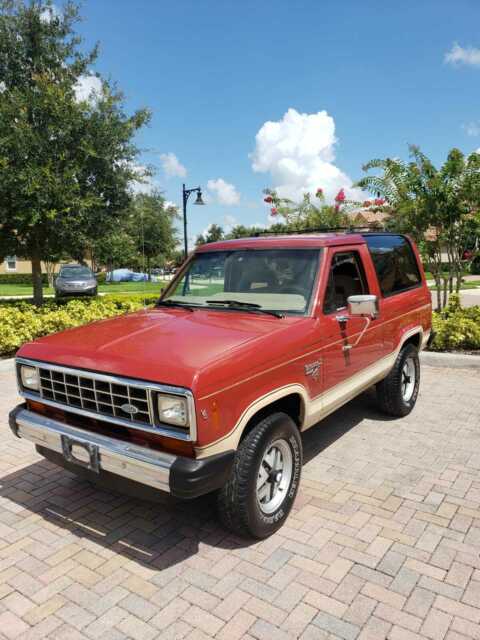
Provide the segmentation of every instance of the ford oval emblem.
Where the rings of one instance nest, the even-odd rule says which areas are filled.
[[[126,403],[120,406],[120,409],[124,412],[128,414],[133,415],[137,414],[139,410],[137,407],[131,404]]]

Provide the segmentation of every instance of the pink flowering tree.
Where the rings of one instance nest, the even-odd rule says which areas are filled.
[[[274,189],[264,189],[264,202],[270,209],[270,216],[278,220],[278,223],[285,225],[288,229],[295,230],[333,228],[349,226],[349,219],[347,213],[348,204],[343,188],[339,191],[335,199],[335,205],[326,205],[324,190],[319,186],[314,194],[304,193],[302,201],[296,202],[287,198],[280,197]]]

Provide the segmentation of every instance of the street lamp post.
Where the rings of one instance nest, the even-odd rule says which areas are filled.
[[[197,197],[194,203],[196,205],[206,205],[202,198],[202,194],[201,187],[197,187],[189,189],[186,189],[185,184],[183,184],[183,215],[184,237],[184,256],[186,260],[188,253],[187,223],[187,202],[191,194],[195,192],[197,193]]]

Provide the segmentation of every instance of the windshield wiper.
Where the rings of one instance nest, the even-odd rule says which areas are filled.
[[[178,301],[168,300],[158,300],[155,306],[157,307],[161,306],[182,308],[192,312],[194,311],[193,306],[199,306],[197,305],[192,305]]]
[[[236,309],[246,311],[252,313],[260,313],[270,315],[278,318],[282,318],[285,316],[279,312],[263,309],[259,304],[227,299],[229,300],[207,300],[206,303],[213,305],[225,305],[232,309]]]

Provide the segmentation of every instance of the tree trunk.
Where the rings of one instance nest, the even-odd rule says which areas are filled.
[[[439,312],[442,308],[441,291],[441,280],[439,276],[435,275],[436,294],[437,302],[437,309]]]
[[[35,305],[40,306],[44,303],[43,293],[42,271],[41,262],[41,258],[37,255],[32,255],[31,260],[32,269],[33,291],[33,300]]]
[[[442,308],[446,307],[447,306],[448,298],[448,277],[444,277],[443,280],[444,280],[443,287],[443,303]]]
[[[52,261],[45,261],[46,272],[47,274],[48,286],[53,289],[54,284],[54,280],[56,264]]]
[[[450,295],[452,292],[453,294],[453,276],[451,273],[449,276],[449,281],[448,286]]]

